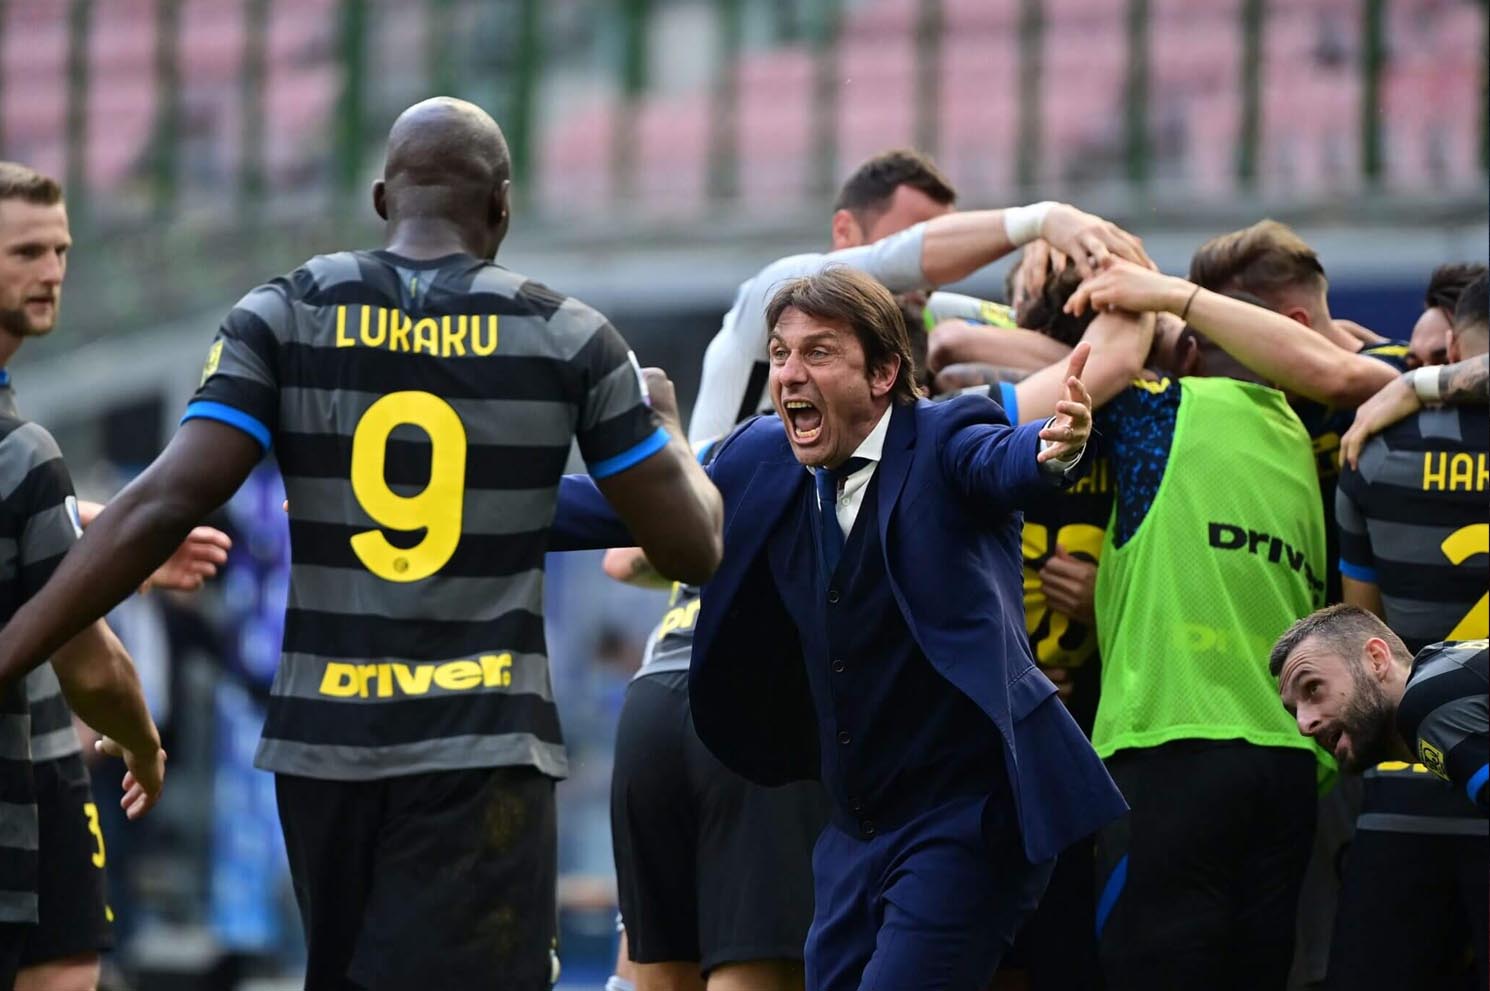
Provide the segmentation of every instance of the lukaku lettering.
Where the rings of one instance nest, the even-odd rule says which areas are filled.
[[[336,308],[336,348],[363,347],[444,358],[472,356],[483,357],[493,355],[498,346],[498,315],[448,315],[422,318],[416,321],[402,311],[381,307],[341,305]],[[349,317],[349,310],[359,311]]]
[[[459,692],[482,688],[510,688],[512,677],[512,654],[504,653],[499,655],[483,655],[476,659],[464,659],[431,664],[380,663],[362,664],[331,662],[327,664],[319,689],[321,695],[337,698],[391,698],[397,696],[422,696],[430,693],[432,687],[447,692]]]

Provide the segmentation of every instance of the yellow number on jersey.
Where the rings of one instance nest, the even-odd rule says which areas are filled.
[[[88,829],[95,840],[96,850],[91,856],[91,863],[97,868],[101,869],[105,867],[106,859],[105,842],[101,827],[98,809],[95,803],[89,802],[83,805],[84,814],[88,821]]]
[[[408,549],[395,547],[377,529],[354,534],[349,543],[368,571],[390,582],[415,582],[437,573],[452,558],[461,536],[467,442],[464,427],[454,409],[441,398],[426,392],[406,391],[385,395],[367,410],[354,430],[350,479],[357,501],[375,522],[391,530],[405,531],[426,530],[422,541]],[[415,425],[429,435],[431,447],[430,478],[425,488],[415,496],[403,496],[390,489],[385,476],[386,450],[391,431],[403,424]]]
[[[1490,524],[1478,523],[1457,530],[1442,542],[1441,549],[1452,565],[1459,565],[1475,555],[1490,553]],[[1483,595],[1460,621],[1446,639],[1453,641],[1485,638],[1490,635],[1490,593]]]
[[[1050,621],[1046,636],[1032,644],[1038,662],[1043,663],[1072,660],[1061,646],[1061,640],[1067,634],[1072,620],[1047,606],[1038,571],[1033,565],[1051,552],[1048,527],[1025,521],[1022,535],[1024,564],[1023,579],[1026,609],[1027,634],[1033,637],[1048,614]],[[1060,528],[1056,536],[1056,543],[1072,553],[1082,553],[1094,560],[1100,558],[1105,530],[1089,524],[1073,523]],[[1089,630],[1087,642],[1076,650],[1080,662],[1094,649],[1095,634]]]

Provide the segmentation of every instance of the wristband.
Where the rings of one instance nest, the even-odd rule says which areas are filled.
[[[1052,208],[1057,205],[1054,201],[1044,201],[1030,205],[1007,208],[1003,211],[1003,218],[1006,234],[1012,244],[1018,247],[1040,238],[1043,222]]]
[[[1179,318],[1182,322],[1186,321],[1189,310],[1198,293],[1202,287],[1197,284],[1189,296],[1180,313]]]
[[[1420,400],[1426,404],[1438,404],[1441,400],[1441,394],[1440,367],[1434,366],[1415,369],[1406,375],[1412,388]]]

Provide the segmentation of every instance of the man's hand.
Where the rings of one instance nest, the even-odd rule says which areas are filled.
[[[199,526],[193,529],[169,559],[154,572],[140,588],[142,593],[154,588],[191,592],[199,589],[205,580],[216,575],[218,567],[226,563],[232,543],[228,535],[213,527]]]
[[[149,754],[138,754],[127,750],[109,737],[101,737],[95,744],[95,749],[104,755],[123,758],[127,770],[122,782],[123,796],[119,804],[130,820],[138,819],[147,813],[157,802],[162,791],[167,756],[165,751],[158,747]]]
[[[642,372],[652,408],[662,418],[670,423],[681,423],[674,385],[663,369],[655,367],[646,367]]]
[[[1036,457],[1041,464],[1053,459],[1068,461],[1077,457],[1084,448],[1092,430],[1092,400],[1080,378],[1091,350],[1090,343],[1082,342],[1073,351],[1066,367],[1065,399],[1058,401],[1055,406],[1056,416],[1038,433],[1041,440],[1050,442]]]
[[[1103,219],[1065,204],[1056,204],[1047,213],[1041,226],[1041,237],[1056,251],[1064,254],[1074,261],[1082,278],[1089,278],[1103,268],[1114,255],[1150,269],[1156,268],[1144,250],[1140,239]]]
[[[1422,409],[1422,403],[1408,378],[1400,377],[1389,383],[1357,408],[1353,423],[1340,440],[1340,460],[1355,470],[1362,449],[1372,436],[1410,415]]]
[[[1068,705],[1074,693],[1074,681],[1068,668],[1049,666],[1042,665],[1040,669],[1056,687],[1058,696],[1063,703]]]
[[[1094,599],[1098,565],[1074,556],[1060,545],[1039,572],[1043,593],[1051,609],[1090,626],[1095,626]]]
[[[1053,248],[1043,239],[1037,239],[1025,245],[1011,281],[1010,305],[1017,316],[1030,301],[1040,298],[1046,281],[1055,273],[1064,271],[1067,265],[1067,258],[1063,253]]]
[[[1184,309],[1185,302],[1197,287],[1190,282],[1112,257],[1100,272],[1082,282],[1063,307],[1066,312],[1079,317],[1090,307],[1100,311],[1120,310],[1132,313],[1160,312],[1165,311],[1177,313]]]

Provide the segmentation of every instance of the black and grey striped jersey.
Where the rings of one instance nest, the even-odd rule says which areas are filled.
[[[667,437],[646,399],[638,366],[617,331],[598,312],[495,264],[461,254],[423,262],[375,250],[321,256],[246,295],[229,314],[208,353],[202,384],[182,419],[211,418],[239,428],[276,452],[289,499],[292,569],[281,660],[256,761],[261,769],[352,781],[456,768],[527,764],[557,777],[568,769],[548,672],[543,625],[543,562],[559,481],[574,439],[595,478],[621,472],[664,448]]]
[[[81,533],[71,481],[55,441],[40,425],[0,414],[0,621],[6,621],[42,587]],[[0,922],[36,922],[39,827],[32,769],[32,734],[30,710],[25,684],[17,681],[0,694]]]
[[[24,678],[31,717],[31,757],[37,762],[67,757],[81,752],[81,744],[73,724],[73,717],[50,662],[45,662]],[[15,399],[15,394],[8,372],[0,368],[0,415],[20,418]]]
[[[1397,714],[1397,731],[1430,771],[1454,785],[1484,812],[1490,811],[1490,790],[1485,787],[1490,776],[1490,654],[1490,641],[1480,639],[1432,644],[1417,653]]]
[[[701,604],[701,591],[697,586],[674,583],[666,612],[656,628],[651,633],[646,643],[641,666],[633,677],[638,678],[669,672],[687,672],[690,665],[694,629]]]
[[[1490,502],[1490,470],[1490,422],[1483,407],[1427,409],[1393,426],[1364,445],[1356,469],[1343,468],[1336,493],[1336,514],[1340,529],[1340,571],[1345,577],[1376,584],[1380,589],[1387,623],[1414,652],[1436,641],[1477,639],[1490,636]]]

